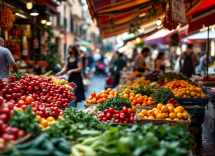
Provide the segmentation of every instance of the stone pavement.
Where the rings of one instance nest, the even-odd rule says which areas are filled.
[[[198,137],[196,137],[197,146],[196,151],[196,155],[194,156],[215,156],[215,135],[210,132],[203,124],[202,127],[202,136]],[[90,79],[90,85],[88,88],[87,92],[85,92],[85,94],[86,98],[91,96],[91,93],[95,91],[97,93],[98,93],[103,90],[105,90],[105,87],[106,77],[98,77],[94,76],[94,77]],[[84,105],[84,101],[80,102],[82,103],[78,103],[78,109],[82,109],[83,110],[85,109],[83,103]]]

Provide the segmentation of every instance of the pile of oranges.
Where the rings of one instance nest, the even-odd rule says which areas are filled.
[[[187,82],[184,80],[178,80],[176,81],[172,81],[164,85],[164,88],[169,88],[171,90],[178,88],[181,88],[179,89],[184,88],[188,88],[192,86],[192,85]]]
[[[111,98],[115,96],[116,96],[117,92],[112,90],[113,89],[109,88],[105,91],[100,91],[102,92],[95,94],[97,93],[93,92],[91,93],[91,97],[88,97],[86,101],[87,104],[101,104],[109,98]]]
[[[186,88],[176,89],[172,91],[175,95],[175,97],[180,98],[204,98],[206,97],[203,93],[201,88],[193,86],[192,86],[189,88],[190,87]]]
[[[187,120],[189,115],[186,111],[185,111],[183,106],[179,106],[175,108],[174,107],[172,104],[162,105],[164,104],[158,104],[157,107],[152,109],[153,110],[148,110],[148,111],[144,109],[137,115],[137,117],[147,119],[155,119],[172,120]]]
[[[40,121],[39,127],[43,130],[49,129],[50,127],[50,125],[52,125],[56,123],[57,122],[54,117],[51,117],[51,116],[45,119],[46,118],[40,118],[42,117],[38,115],[37,114],[36,119]],[[59,118],[64,118],[60,116],[57,118],[61,119]]]
[[[119,93],[119,96],[122,98],[127,98],[130,99],[128,98],[133,97],[136,95],[132,92],[133,91],[128,88],[126,88],[123,92]]]
[[[130,98],[129,99],[132,104],[132,105],[141,106],[145,107],[146,106],[154,105],[155,104],[155,100],[154,102],[152,97],[148,97],[147,95],[142,96],[141,94],[136,94],[136,96],[130,96]]]

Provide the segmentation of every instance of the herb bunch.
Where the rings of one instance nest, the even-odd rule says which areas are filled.
[[[157,105],[159,103],[166,104],[169,99],[174,98],[176,101],[176,98],[172,91],[169,89],[164,88],[162,87],[163,88],[158,88],[152,95],[153,99]]]

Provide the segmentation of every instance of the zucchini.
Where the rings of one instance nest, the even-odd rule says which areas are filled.
[[[33,144],[32,148],[36,148],[40,146],[40,144],[41,146],[43,142],[47,139],[48,139],[49,135],[46,133],[42,133],[40,136],[35,139]]]
[[[71,147],[68,143],[60,142],[58,146],[58,149],[63,152],[67,154],[70,154],[71,152]]]
[[[22,151],[23,155],[24,156],[52,156],[52,153],[51,155],[49,151],[34,149],[30,149],[28,150],[24,150]]]
[[[54,150],[54,146],[53,145],[49,140],[45,140],[42,145],[41,148],[46,151],[50,154],[52,154]]]
[[[31,148],[32,144],[33,146],[34,140],[28,142],[27,143],[16,145],[16,148],[19,150],[27,149]]]
[[[66,139],[61,137],[60,138],[56,138],[51,141],[54,146],[59,146],[57,145],[61,142],[63,142],[67,143]]]
[[[53,156],[66,156],[66,154],[62,152],[58,151],[55,150],[53,154]]]

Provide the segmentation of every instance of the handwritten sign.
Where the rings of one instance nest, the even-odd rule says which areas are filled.
[[[172,20],[179,23],[184,24],[186,24],[186,18],[185,7],[184,0],[171,0],[171,8],[172,18],[173,18]]]

